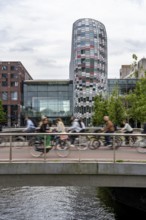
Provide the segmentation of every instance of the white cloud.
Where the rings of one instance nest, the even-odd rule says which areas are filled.
[[[0,60],[20,60],[34,79],[39,78],[48,78],[52,79],[61,77],[65,79],[69,77],[69,66],[71,50],[72,24],[78,19],[87,17],[95,19],[103,23],[106,27],[108,40],[108,52],[109,58],[108,67],[109,77],[119,77],[119,70],[122,64],[128,64],[132,62],[132,54],[135,53],[138,55],[139,59],[146,55],[145,38],[145,34],[146,26],[145,22],[146,18],[146,3],[142,0],[90,0],[92,1],[84,0],[52,0],[54,1],[48,0],[12,0],[0,0],[0,11],[1,15],[0,24],[0,50],[1,48]]]

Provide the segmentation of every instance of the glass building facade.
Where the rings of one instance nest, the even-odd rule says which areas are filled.
[[[108,79],[108,90],[107,95],[110,96],[114,90],[114,89],[118,88],[119,94],[120,95],[125,95],[134,90],[136,86],[136,81],[137,83],[138,79]]]
[[[32,118],[36,119],[40,119],[44,115],[49,117],[50,119],[54,120],[58,117],[61,117],[65,123],[67,125],[70,119],[70,118],[73,114],[73,82],[70,80],[34,80],[24,81],[24,104],[23,109],[26,115],[27,115]]]
[[[107,85],[107,36],[105,26],[100,22],[92,19],[86,18],[84,19],[80,19],[76,21],[73,25],[72,38],[72,46],[70,68],[70,77],[73,81],[74,92],[73,96],[74,106],[74,115],[77,117],[82,117],[87,126],[90,123],[92,115],[92,110],[94,97],[98,94],[104,95],[106,93]]]

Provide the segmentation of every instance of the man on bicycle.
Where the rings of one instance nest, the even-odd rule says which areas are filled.
[[[108,116],[104,116],[103,120],[105,121],[105,127],[103,128],[103,132],[108,133],[114,133],[115,130],[113,122],[110,120]],[[112,136],[108,135],[106,136],[105,137],[105,145],[109,147],[112,147],[111,137]]]

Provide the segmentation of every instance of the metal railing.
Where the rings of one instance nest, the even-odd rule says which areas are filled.
[[[139,146],[140,148],[139,141],[134,145],[124,147],[123,145],[119,146],[116,145],[116,137],[120,137],[123,140],[126,136],[131,137],[136,137],[139,139],[143,137],[146,139],[146,134],[132,133],[133,134],[117,133],[0,133],[0,162],[6,161],[6,162],[29,161],[40,161],[44,162],[49,161],[80,161],[78,162],[86,161],[86,162],[90,161],[94,162],[95,161],[109,161],[114,163],[119,162],[146,162],[146,158],[144,154],[140,154],[136,151]],[[53,146],[48,153],[46,147],[44,147],[44,151],[41,157],[35,159],[30,153],[30,148],[35,147],[29,145],[29,141],[32,137],[36,138],[37,137],[42,136],[46,139],[49,136],[57,136],[66,135],[70,137],[75,135],[81,137],[86,137],[86,142],[80,144],[82,145],[84,144],[89,145],[88,141],[100,141],[100,138],[98,139],[99,135],[101,137],[110,136],[112,137],[112,149],[108,150],[104,145],[95,150],[90,150],[89,146],[86,146],[85,151],[75,145],[73,149],[70,144],[68,142],[69,148],[63,150],[69,150],[70,152],[69,156],[65,157],[60,157],[55,154],[56,150]],[[25,137],[25,141],[21,140],[18,141],[14,138],[21,136]],[[64,152],[61,148],[57,151]],[[80,137],[79,140],[80,143]]]

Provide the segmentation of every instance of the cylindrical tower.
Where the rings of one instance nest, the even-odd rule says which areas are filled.
[[[91,124],[92,110],[93,106],[94,98],[97,94],[102,94],[104,97],[107,87],[107,36],[105,26],[100,22],[93,19],[86,18],[80,19],[76,21],[73,25],[72,38],[72,46],[70,68],[70,77],[73,81],[74,89],[74,115],[77,117],[82,117],[87,125]]]

